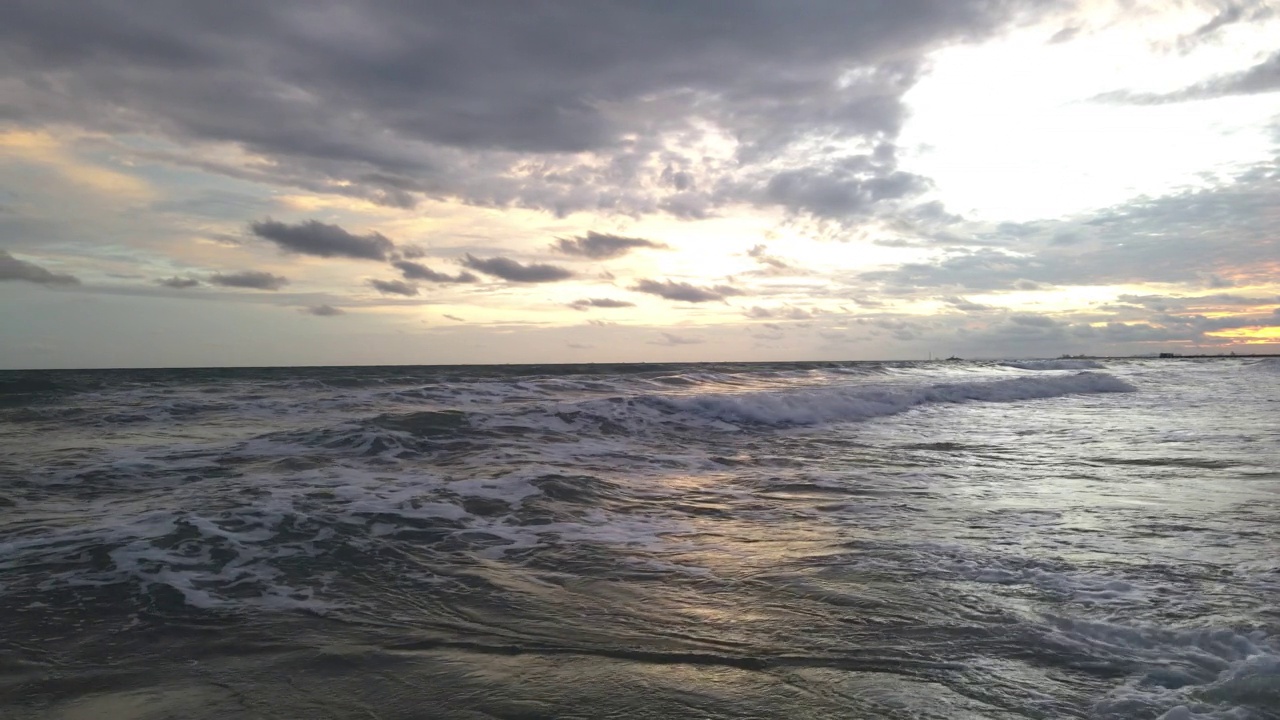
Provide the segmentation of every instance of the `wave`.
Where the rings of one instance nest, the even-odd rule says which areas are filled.
[[[327,426],[270,433],[257,437],[278,448],[273,452],[253,441],[244,449],[255,455],[276,455],[298,445],[325,452],[394,458],[448,450],[466,450],[470,444],[513,438],[540,443],[580,443],[584,438],[624,440],[635,436],[677,433],[691,439],[704,432],[737,432],[745,428],[766,429],[861,421],[898,414],[918,407],[975,402],[1014,402],[1087,394],[1133,392],[1135,386],[1108,374],[1085,372],[1072,375],[1010,378],[987,381],[942,383],[930,385],[857,385],[755,389],[737,392],[641,393],[555,402],[533,399],[507,405],[466,405],[465,409],[425,410],[384,414]]]
[[[999,364],[1006,367],[1029,370],[1082,370],[1105,369],[1104,365],[1093,360],[1081,359],[1058,359],[1052,360],[1007,361]]]
[[[1274,373],[1280,373],[1280,357],[1263,358],[1249,364],[1249,367],[1255,371]]]
[[[1108,374],[1083,372],[1068,376],[1014,378],[982,382],[943,383],[922,387],[896,387],[876,388],[853,386],[780,392],[709,395],[661,399],[662,403],[675,409],[693,412],[715,420],[737,424],[776,426],[814,425],[824,423],[857,421],[897,414],[919,406],[973,402],[1012,402],[1084,394],[1131,392],[1137,390],[1133,385]]]

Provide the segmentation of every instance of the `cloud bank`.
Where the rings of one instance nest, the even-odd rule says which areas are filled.
[[[77,285],[80,281],[72,275],[52,272],[35,264],[15,258],[6,251],[0,250],[0,281],[22,281],[49,286]]]

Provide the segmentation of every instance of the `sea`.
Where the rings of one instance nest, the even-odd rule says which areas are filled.
[[[993,361],[22,371],[0,372],[0,716],[7,719],[316,718],[323,719],[924,718],[1280,719],[1280,357]]]

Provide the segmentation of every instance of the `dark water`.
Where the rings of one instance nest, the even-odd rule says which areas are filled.
[[[1280,365],[1273,359],[1106,362],[566,366],[39,372],[0,372],[0,717],[13,718],[1280,718]]]

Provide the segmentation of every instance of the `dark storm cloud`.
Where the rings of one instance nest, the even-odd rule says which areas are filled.
[[[72,275],[55,273],[32,263],[16,259],[6,251],[0,250],[0,281],[25,281],[50,286],[79,284],[79,280]]]
[[[1142,104],[1162,104],[1214,98],[1227,96],[1266,93],[1280,90],[1280,50],[1262,62],[1239,72],[1220,76],[1168,93],[1136,93],[1125,91],[1112,92],[1098,96],[1098,100]]]
[[[477,258],[468,253],[462,261],[462,265],[479,272],[513,282],[530,283],[552,282],[564,280],[573,277],[573,273],[567,269],[552,265],[533,263],[526,265],[505,257]]]
[[[208,278],[209,282],[218,286],[277,291],[290,282],[287,278],[263,271],[245,271],[231,274],[216,274]]]
[[[465,271],[455,275],[438,272],[422,264],[407,260],[399,260],[391,264],[401,271],[406,280],[421,280],[439,283],[473,283],[479,279],[474,275]]]
[[[198,279],[187,277],[172,277],[170,278],[157,280],[156,282],[163,286],[176,289],[184,289],[198,286],[201,284]]]
[[[636,213],[663,211],[702,217],[716,205],[736,201],[767,202],[838,217],[865,210],[876,197],[896,197],[918,184],[885,164],[853,177],[822,167],[807,177],[724,178],[779,158],[812,138],[892,140],[905,118],[902,96],[914,83],[926,53],[944,43],[987,36],[1015,17],[1051,11],[1066,3],[1007,0],[902,0],[894,3],[817,0],[798,5],[750,0],[717,0],[684,4],[554,0],[521,7],[444,0],[322,3],[303,1],[103,0],[81,3],[11,0],[0,7],[0,80],[8,81],[1,114],[28,124],[67,123],[107,132],[167,138],[180,148],[201,142],[232,143],[266,160],[253,165],[208,163],[206,170],[410,208],[419,198],[447,196],[486,205],[535,207],[561,214],[586,209]],[[693,141],[708,126],[740,141],[740,156],[722,168],[694,168],[697,156],[669,158],[660,138],[674,135]],[[573,154],[598,151],[606,161],[585,164]],[[360,250],[333,253],[366,258],[377,251]]]
[[[337,316],[345,314],[345,310],[326,304],[306,307],[301,311],[307,314],[323,317],[328,317]]]
[[[577,300],[570,304],[570,307],[580,310],[586,310],[590,308],[615,308],[632,307],[636,304],[631,302],[607,298],[590,298]]]
[[[585,236],[570,238],[559,238],[551,247],[564,254],[578,256],[598,260],[620,257],[637,248],[669,249],[669,245],[645,239],[620,236],[589,231]]]
[[[357,236],[336,225],[326,224],[313,220],[293,225],[270,220],[252,223],[250,227],[253,233],[259,237],[272,241],[286,251],[322,257],[343,257],[374,260],[386,260],[395,247],[390,240],[378,233],[373,233],[363,236]]]
[[[383,294],[391,294],[405,296],[415,296],[420,293],[417,287],[407,282],[396,280],[387,280],[371,279],[368,284]]]
[[[676,282],[669,280],[661,282],[650,279],[643,279],[630,289],[640,292],[656,295],[666,299],[694,303],[714,301],[723,301],[726,296],[742,294],[738,290],[730,286],[718,285],[710,288],[697,286],[684,282]]]

